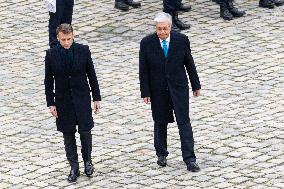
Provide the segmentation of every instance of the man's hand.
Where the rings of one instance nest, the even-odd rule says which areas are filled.
[[[144,98],[143,99],[144,103],[149,104],[151,103],[150,98],[151,97],[146,97]]]
[[[200,90],[195,90],[197,91],[193,91],[193,96],[196,97],[200,96],[201,95]]]
[[[58,118],[57,111],[55,106],[50,106],[49,109],[50,107],[50,112],[54,117]]]
[[[99,101],[94,101],[94,111],[95,113],[99,113],[100,105]]]

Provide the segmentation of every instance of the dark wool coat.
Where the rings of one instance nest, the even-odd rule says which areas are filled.
[[[73,49],[74,58],[72,68],[68,68],[68,67],[60,55],[60,47],[57,47],[50,49],[46,52],[45,63],[45,79],[44,81],[47,106],[56,106],[58,117],[56,120],[57,130],[63,132],[76,132],[76,125],[79,124],[79,131],[88,131],[94,126],[92,115],[90,90],[92,94],[93,101],[101,101],[100,91],[89,47],[81,44],[73,43]]]
[[[191,53],[189,38],[183,34],[171,32],[170,37],[169,49],[167,58],[165,58],[159,39],[156,33],[143,38],[140,44],[139,61],[139,73],[141,97],[150,97],[151,101],[152,116],[155,122],[166,123],[174,122],[173,111],[174,108],[176,120],[178,124],[186,124],[189,120],[189,94],[188,79],[186,73],[188,74],[191,85],[193,91],[201,89],[199,78],[196,69]]]

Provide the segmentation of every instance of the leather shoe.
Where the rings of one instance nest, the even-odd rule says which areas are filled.
[[[227,8],[230,12],[232,15],[232,16],[237,17],[241,17],[245,15],[245,11],[244,10],[240,10],[235,7],[232,1],[229,1],[227,4]]]
[[[86,161],[84,165],[85,165],[84,173],[89,177],[93,174],[94,170],[93,165],[91,161]]]
[[[190,25],[188,24],[183,23],[178,17],[178,14],[176,13],[175,12],[173,17],[172,21],[173,19],[173,24],[174,24],[181,30],[189,29],[190,27]]]
[[[273,9],[275,6],[274,2],[269,0],[260,0],[259,3],[259,7]]]
[[[129,9],[129,5],[128,5],[123,2],[119,1],[115,1],[115,6],[113,6],[117,9],[124,11],[128,11]]]
[[[282,6],[284,3],[284,1],[282,0],[270,0],[277,6]]]
[[[158,159],[157,164],[163,167],[165,167],[167,164],[166,156],[159,156]]]
[[[188,12],[191,10],[191,6],[190,5],[186,5],[182,4],[181,5],[179,9],[179,11]]]
[[[67,182],[76,182],[78,177],[80,176],[80,173],[78,169],[76,170],[72,169],[71,168],[70,173],[67,180],[69,181]]]
[[[141,7],[141,3],[139,2],[135,2],[132,0],[127,0],[126,3],[128,5],[134,7],[132,8],[137,8]]]
[[[200,171],[200,169],[197,163],[195,162],[190,162],[187,166],[187,170],[192,172],[196,172]]]

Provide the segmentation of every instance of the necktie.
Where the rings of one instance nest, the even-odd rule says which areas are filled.
[[[162,45],[164,54],[167,59],[168,48],[167,43],[167,41],[166,40],[162,40]]]

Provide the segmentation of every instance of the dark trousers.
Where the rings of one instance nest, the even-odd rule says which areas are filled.
[[[194,162],[196,161],[196,157],[194,151],[194,143],[193,134],[190,122],[188,124],[178,125],[179,133],[180,137],[182,154],[183,160],[186,164],[189,164],[189,162]],[[156,123],[155,121],[154,126],[154,145],[156,152],[157,157],[161,156],[168,156],[169,152],[167,150],[167,123]]]
[[[59,44],[57,38],[56,33],[56,29],[60,24],[65,23],[71,24],[72,22],[72,16],[73,12],[74,0],[56,0],[56,13],[53,13],[49,12],[50,17],[49,22],[49,44],[51,48]]]
[[[169,108],[173,109],[175,114],[176,119],[178,126],[181,144],[181,146],[183,161],[187,164],[189,164],[189,162],[194,162],[196,161],[196,157],[194,151],[194,142],[192,129],[189,117],[187,122],[188,123],[184,122],[184,112],[182,112],[179,108],[175,107],[170,94],[170,90],[166,87],[167,88],[168,98]],[[156,151],[156,155],[159,156],[166,156],[170,153],[167,150],[167,127],[168,123],[161,123],[155,122],[154,125],[154,146]]]
[[[79,168],[78,158],[76,141],[74,132],[70,133],[63,133],[64,142],[66,155],[68,161],[71,167],[71,169],[73,169],[75,170]],[[84,162],[89,161],[91,161],[92,143],[92,138],[91,131],[83,131],[85,132],[80,132],[81,149],[82,157],[84,161]]]
[[[178,10],[181,5],[182,0],[163,0],[163,11],[167,13],[172,13],[178,11]]]

